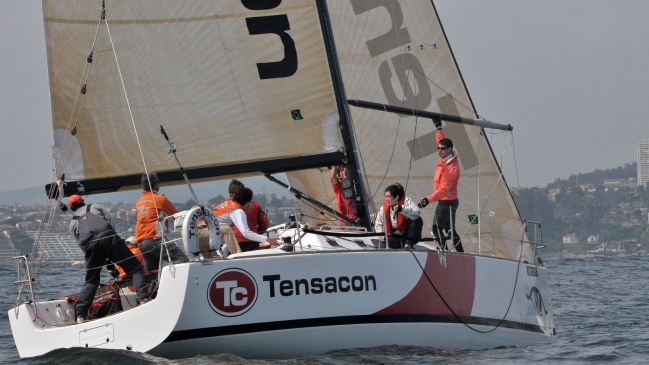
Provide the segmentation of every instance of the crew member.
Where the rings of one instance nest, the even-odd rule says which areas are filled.
[[[432,231],[443,249],[447,249],[446,241],[448,237],[452,237],[454,246],[457,252],[464,252],[460,238],[455,229],[455,216],[459,203],[457,195],[457,187],[460,176],[460,171],[457,152],[453,148],[453,144],[451,140],[445,137],[442,129],[441,119],[432,119],[437,129],[436,133],[437,147],[439,158],[433,180],[433,193],[428,196],[421,199],[418,205],[421,209],[431,202],[438,202],[436,209],[432,227]]]
[[[402,242],[402,239],[392,236],[388,236],[388,247],[394,249],[404,248],[409,249],[417,243],[421,238],[423,223],[418,206],[409,198],[405,196],[405,192],[403,188],[399,183],[386,187],[384,194],[384,204],[379,210],[375,223],[375,232],[385,232],[389,234],[397,234],[409,237]],[[384,242],[385,236],[379,236],[380,241]],[[385,225],[384,222],[390,222]]]
[[[147,301],[149,295],[144,276],[142,265],[128,248],[123,240],[116,233],[108,212],[100,204],[93,204],[86,206],[81,196],[74,194],[68,200],[68,204],[74,214],[70,224],[70,231],[78,244],[85,254],[86,268],[85,282],[78,295],[75,308],[77,323],[82,323],[87,319],[89,310],[92,304],[100,279],[101,270],[107,259],[121,266],[131,279],[136,290],[138,299],[140,303]]]
[[[343,182],[348,181],[347,168],[343,165],[339,166],[335,166],[330,169],[330,179],[334,193],[336,198],[337,210],[339,213],[353,221],[357,221],[356,210],[352,198],[345,198],[344,195]],[[351,224],[346,220],[339,217],[339,223],[342,225],[346,225]]]
[[[245,212],[249,207],[252,200],[253,194],[251,189],[244,187],[236,190],[231,200],[226,200],[213,209],[215,215],[216,215],[221,226],[235,226],[247,240],[252,241],[266,245],[276,246],[278,244],[276,237],[267,237],[252,231],[248,225]]]
[[[160,186],[160,181],[156,173],[152,172],[151,173],[142,175],[141,180],[143,191],[143,195],[137,201],[135,206],[137,222],[135,232],[135,237],[145,262],[145,270],[148,272],[158,269],[160,262],[161,241],[162,233],[167,227],[162,226],[164,217],[179,213],[175,207],[164,195],[158,194]],[[163,260],[172,262],[176,264],[188,262],[187,258],[181,249],[173,242],[167,242],[166,247],[163,251]]]

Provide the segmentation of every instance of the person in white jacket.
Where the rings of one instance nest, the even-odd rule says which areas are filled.
[[[403,187],[398,182],[386,188],[384,194],[384,204],[379,210],[375,222],[375,232],[388,232],[388,238],[387,247],[394,249],[404,248],[409,249],[417,243],[421,238],[423,223],[418,206],[409,198],[405,196],[405,192]],[[380,236],[381,248],[385,247],[385,236]],[[406,239],[391,236],[391,234],[396,234],[406,236]],[[389,224],[383,223],[389,221]]]

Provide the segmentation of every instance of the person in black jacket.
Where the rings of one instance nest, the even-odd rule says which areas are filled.
[[[92,304],[100,279],[101,270],[107,259],[121,266],[131,279],[140,303],[147,301],[149,295],[142,265],[125,244],[124,240],[116,234],[108,213],[103,207],[97,204],[86,205],[82,197],[76,194],[69,197],[68,204],[74,213],[70,226],[70,231],[85,254],[86,268],[85,282],[78,295],[76,306],[76,313],[77,323],[83,322],[87,319],[89,310]]]

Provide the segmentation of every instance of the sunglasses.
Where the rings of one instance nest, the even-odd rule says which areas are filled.
[[[437,147],[437,150],[442,150],[442,151],[447,149],[449,147]]]

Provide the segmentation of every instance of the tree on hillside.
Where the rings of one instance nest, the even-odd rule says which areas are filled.
[[[556,207],[554,202],[550,201],[547,196],[547,189],[528,189],[520,190],[513,195],[518,208],[521,214],[525,220],[537,222],[541,223],[544,237],[550,243],[552,242],[556,244],[561,242],[561,228],[563,224],[555,215],[555,211]]]
[[[646,230],[641,234],[639,242],[642,246],[642,247],[645,251],[649,250],[649,228]]]

